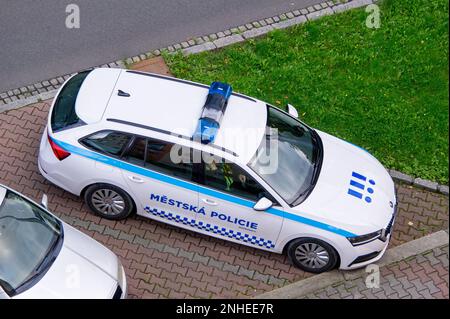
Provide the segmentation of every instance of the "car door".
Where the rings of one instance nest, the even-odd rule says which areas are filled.
[[[207,212],[204,216],[208,228],[217,236],[250,246],[271,250],[275,245],[283,223],[283,210],[266,190],[246,171],[234,163],[227,162],[219,157],[208,155],[203,157],[203,175],[201,179],[202,184],[199,188],[199,206],[204,206]],[[265,211],[257,211],[252,208],[261,197],[266,197],[274,203],[273,207]]]
[[[134,195],[139,200],[137,213],[141,215],[179,226],[188,227],[194,218],[198,208],[198,187],[191,182],[193,167],[192,161],[187,160],[181,162],[176,161],[171,158],[171,149],[179,145],[151,138],[139,136],[135,136],[130,147],[124,154],[123,159],[126,163],[123,167],[122,171],[123,175]]]

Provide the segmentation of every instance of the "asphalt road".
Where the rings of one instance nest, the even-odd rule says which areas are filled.
[[[0,0],[0,92],[57,76],[78,71],[82,69],[131,56],[182,41],[195,36],[216,32],[251,21],[267,17],[322,2],[323,0],[202,0],[159,0],[95,0]],[[72,2],[80,7],[80,29],[67,29],[65,23],[67,15],[66,6]]]

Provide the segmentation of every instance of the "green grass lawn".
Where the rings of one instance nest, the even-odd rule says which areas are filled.
[[[342,14],[327,17],[285,30],[272,32],[265,37],[219,50],[185,57],[180,54],[165,57],[174,76],[205,83],[217,80],[231,83],[234,90],[263,100],[279,107],[289,102],[298,108],[301,120],[312,126],[366,148],[386,166],[416,176],[448,184],[448,122],[449,118],[448,89],[448,0],[385,0],[381,5],[381,29],[370,29],[365,26],[367,14],[363,9],[349,11]]]

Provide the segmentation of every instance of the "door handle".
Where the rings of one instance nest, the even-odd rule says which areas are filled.
[[[203,198],[202,201],[207,204],[213,206],[217,206],[218,204],[218,203],[212,200],[205,198]]]
[[[129,179],[134,182],[139,183],[144,183],[144,180],[138,177],[134,176],[128,176]]]

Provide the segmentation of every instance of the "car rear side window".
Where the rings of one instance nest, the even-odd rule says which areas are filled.
[[[124,158],[126,161],[136,165],[140,165],[143,166],[145,157],[146,143],[146,138],[142,137],[135,137],[135,139],[132,146],[129,151],[125,154]]]
[[[116,156],[120,156],[123,152],[131,139],[131,135],[125,133],[113,131],[102,131],[93,134],[82,139],[80,143],[85,146],[96,151],[107,154]]]
[[[87,72],[82,72],[76,75],[69,80],[61,90],[55,102],[51,116],[51,129],[55,132],[85,124],[78,117],[75,110],[75,104],[78,93],[83,82],[89,73],[89,71],[85,71]]]
[[[191,158],[192,154],[192,150],[188,147],[185,147],[177,144],[145,137],[139,137],[135,136],[132,147],[124,154],[123,159],[133,164],[142,166],[150,170],[162,173],[171,176],[187,180],[191,180],[193,171],[193,166]]]

